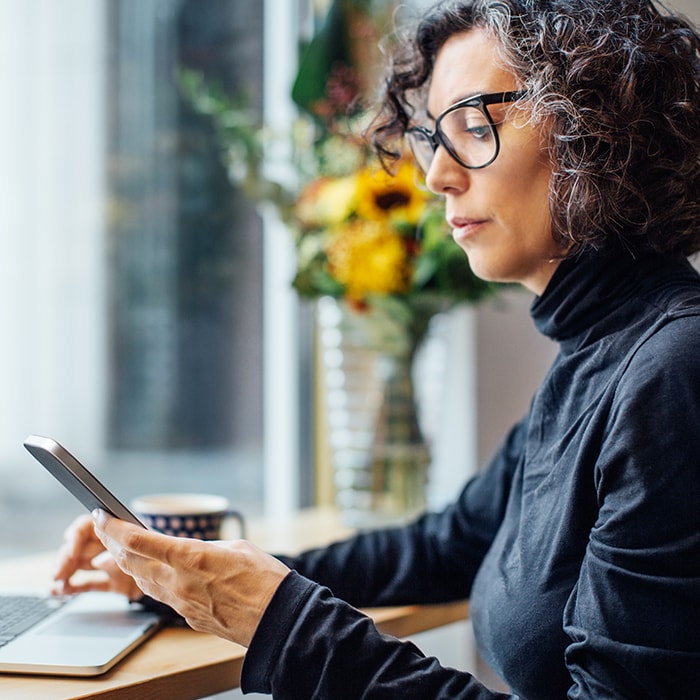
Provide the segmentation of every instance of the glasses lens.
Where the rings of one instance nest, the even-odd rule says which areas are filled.
[[[464,106],[447,113],[440,121],[439,127],[444,140],[457,158],[465,165],[476,168],[481,167],[491,162],[497,153],[497,138],[493,127],[483,113],[476,107]]]
[[[423,172],[427,173],[430,167],[434,153],[434,149],[429,136],[418,128],[409,130],[406,134],[406,138],[415,158],[416,162]]]

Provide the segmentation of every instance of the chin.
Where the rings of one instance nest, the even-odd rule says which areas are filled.
[[[480,279],[487,282],[505,282],[510,281],[503,278],[503,275],[499,275],[492,267],[485,263],[485,261],[479,260],[479,257],[467,254],[467,256],[472,272]]]

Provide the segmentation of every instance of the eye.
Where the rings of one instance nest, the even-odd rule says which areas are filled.
[[[489,125],[485,124],[480,124],[482,125],[468,126],[465,129],[466,134],[475,139],[480,141],[489,139],[491,136],[491,130]]]
[[[476,140],[481,141],[490,138],[492,134],[490,125],[485,117],[479,110],[472,108],[464,108],[461,115],[463,124],[463,130],[467,136]]]
[[[492,129],[486,117],[479,109],[470,106],[466,106],[456,109],[447,115],[443,125],[443,129],[451,141],[458,143],[482,143],[487,142],[493,139]]]

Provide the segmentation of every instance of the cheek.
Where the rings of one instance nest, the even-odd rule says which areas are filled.
[[[509,187],[502,192],[496,203],[498,216],[501,222],[515,233],[530,233],[544,228],[549,232],[551,228],[551,219],[549,211],[548,192],[548,185],[546,181],[539,181],[530,179],[529,181],[511,182]]]
[[[552,241],[552,224],[549,206],[549,196],[552,176],[551,168],[539,166],[526,169],[521,169],[517,176],[511,179],[509,191],[503,194],[511,221],[515,226],[523,228],[532,235],[540,235],[548,241]]]
[[[554,168],[544,145],[530,127],[513,128],[505,133],[503,139],[507,145],[502,146],[502,160],[496,162],[499,166],[499,175],[504,186],[504,196],[511,198],[513,204],[533,212],[549,212],[549,196]]]

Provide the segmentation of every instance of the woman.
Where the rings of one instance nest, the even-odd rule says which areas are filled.
[[[403,528],[369,533],[295,558],[272,558],[245,542],[211,544],[179,540],[140,530],[99,513],[69,529],[56,579],[70,591],[69,576],[105,547],[125,574],[104,554],[96,564],[111,573],[107,585],[135,597],[143,592],[173,607],[194,627],[249,646],[241,682],[245,691],[272,692],[276,698],[506,698],[489,690],[468,674],[440,666],[410,644],[380,636],[370,621],[343,601],[357,606],[470,599],[475,632],[482,653],[518,696],[530,700],[576,698],[670,699],[697,697],[700,689],[700,279],[684,257],[700,249],[700,36],[687,22],[662,14],[647,0],[502,0],[451,3],[430,13],[419,26],[414,41],[393,65],[374,139],[380,155],[391,161],[396,137],[406,136],[426,173],[427,186],[445,198],[446,216],[475,273],[486,279],[520,283],[537,295],[530,312],[538,329],[560,343],[560,352],[530,407],[483,472],[468,483],[454,505]]]

